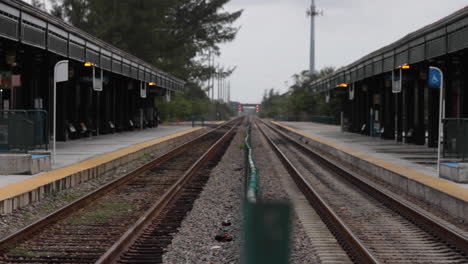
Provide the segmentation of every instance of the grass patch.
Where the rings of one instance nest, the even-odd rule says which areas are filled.
[[[125,211],[131,210],[134,207],[130,204],[126,203],[110,203],[102,205],[102,209],[103,208],[107,210]]]
[[[32,218],[31,214],[27,213],[23,215],[22,221],[28,223],[30,222]]]
[[[237,146],[239,150],[245,150],[246,147],[244,143],[239,143]]]
[[[44,203],[40,205],[40,209],[43,210],[48,211],[52,210],[56,208],[56,204],[52,203]]]
[[[47,200],[48,198],[49,202],[45,202],[40,205],[40,210],[50,211],[55,209],[57,208],[59,203],[63,202],[68,203],[73,201],[81,197],[86,194],[83,192],[72,192],[56,191],[58,192],[54,192],[47,195]]]
[[[67,224],[74,225],[81,225],[101,223],[105,223],[109,221],[113,217],[127,214],[133,208],[132,204],[115,202],[116,203],[107,203],[98,205],[91,209],[90,211],[78,216],[68,219]]]
[[[57,191],[47,194],[46,198],[47,198],[53,201],[64,201],[69,202],[77,199],[85,194],[84,192],[72,192],[60,191]]]
[[[47,256],[50,254],[46,252],[37,251],[33,251],[23,248],[14,248],[8,253],[11,255],[21,256],[26,257],[32,257]]]
[[[143,156],[143,160],[147,160],[146,161],[151,159],[151,155],[147,153],[146,152]]]
[[[70,202],[79,198],[83,196],[85,194],[82,192],[75,192],[71,193],[63,192],[59,192],[56,197],[57,200],[65,201]]]
[[[68,220],[66,224],[75,225],[82,225],[98,223],[104,223],[108,221],[109,219],[113,214],[111,212],[103,211],[105,212],[98,211],[91,214],[92,215],[87,215],[79,217],[74,217]]]

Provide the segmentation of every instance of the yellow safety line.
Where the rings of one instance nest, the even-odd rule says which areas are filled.
[[[411,169],[402,167],[394,163],[360,152],[352,148],[343,146],[335,143],[330,142],[322,138],[308,134],[290,127],[278,122],[272,121],[275,124],[300,135],[342,151],[360,159],[367,161],[373,164],[384,168],[395,173],[425,185],[466,202],[468,202],[468,190],[453,183],[439,179]]]
[[[136,152],[146,148],[163,142],[201,129],[203,127],[199,127],[168,135],[141,143],[136,144],[116,151],[105,154],[65,167],[50,171],[34,177],[6,186],[0,188],[0,201],[12,198],[31,191],[48,184],[71,175],[100,165]]]

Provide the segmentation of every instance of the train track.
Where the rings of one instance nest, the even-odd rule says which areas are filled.
[[[217,162],[225,144],[232,138],[235,128],[241,120],[237,119],[212,130],[150,162],[126,175],[115,180],[67,206],[7,237],[0,241],[0,263],[94,263],[104,256],[116,256],[108,253],[109,249],[115,249],[117,242],[135,232],[135,225],[142,222],[142,217],[164,218],[168,211],[167,208],[174,204],[175,199],[184,196],[184,185],[191,182],[197,182],[198,192],[202,188],[207,177],[196,177],[201,171],[205,172]],[[159,223],[158,230],[173,229],[167,228],[169,224],[174,224],[167,221]],[[196,193],[194,188],[194,194],[189,199],[196,199]],[[111,258],[103,258],[104,264]],[[189,211],[192,206],[187,206],[185,212]],[[184,218],[181,214],[179,222]],[[171,242],[166,239],[166,245]]]
[[[468,263],[468,240],[466,232],[448,226],[444,221],[425,212],[396,195],[383,189],[346,168],[308,148],[277,128],[265,123],[257,122],[257,126],[265,137],[298,186],[352,260],[356,263]]]

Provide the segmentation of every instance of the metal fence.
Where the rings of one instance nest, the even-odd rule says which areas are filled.
[[[339,125],[340,123],[338,119],[334,117],[330,116],[312,116],[311,119],[312,122],[326,124],[335,125]]]
[[[461,118],[463,119],[455,118],[447,118],[443,120],[444,135],[443,133],[443,158],[453,158],[465,160],[468,156],[468,118]]]
[[[281,202],[262,201],[261,196],[259,169],[256,167],[254,157],[254,149],[252,145],[252,125],[249,119],[245,130],[244,149],[246,181],[245,199],[243,205],[243,233],[244,241],[241,256],[241,264],[256,264],[260,263],[279,264],[289,263],[288,261],[290,244],[290,209],[288,204]],[[271,176],[265,175],[265,179],[272,180]]]
[[[48,149],[49,140],[48,135],[47,112],[43,110],[0,110],[0,151],[5,152],[27,152],[34,149],[41,148]]]
[[[202,116],[194,115],[191,117],[192,123],[192,127],[201,126],[205,126],[205,118]]]
[[[246,197],[248,201],[254,203],[257,201],[258,183],[258,170],[255,165],[253,154],[253,150],[251,142],[251,123],[249,120],[246,127],[246,136],[244,140],[245,151],[244,155],[245,159],[244,163],[246,175]]]

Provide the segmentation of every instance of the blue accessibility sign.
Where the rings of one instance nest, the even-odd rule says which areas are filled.
[[[439,68],[431,66],[429,69],[428,84],[430,88],[440,89],[442,87],[443,81],[443,74],[442,72]]]

